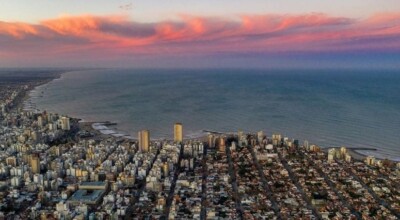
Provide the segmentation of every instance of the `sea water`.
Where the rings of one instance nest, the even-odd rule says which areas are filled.
[[[136,137],[139,130],[148,129],[152,138],[173,138],[173,123],[183,122],[185,138],[192,138],[204,135],[203,130],[209,130],[225,132],[234,132],[241,130],[248,132],[264,131],[268,136],[275,133],[301,140],[305,140],[323,147],[338,146],[377,148],[377,156],[400,160],[400,72],[384,70],[261,70],[243,69],[239,70],[223,69],[181,69],[177,70],[149,69],[104,69],[67,72],[59,79],[37,88],[32,92],[30,101],[40,109],[80,118],[86,121],[109,121],[118,123],[115,129],[120,133]]]

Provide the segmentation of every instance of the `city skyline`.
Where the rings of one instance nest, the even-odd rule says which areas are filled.
[[[30,1],[14,0],[0,4],[0,219],[65,219],[84,220],[129,219],[262,220],[310,219],[317,220],[341,219],[358,220],[400,220],[400,132],[400,5],[397,0],[365,0],[335,1],[307,0],[198,1],[194,0],[112,1],[44,0]]]
[[[285,1],[280,4],[268,2],[254,1],[250,3],[230,3],[223,1],[215,5],[204,3],[183,3],[179,1],[164,3],[160,2],[152,4],[126,1],[110,2],[101,1],[79,8],[77,3],[62,1],[55,3],[44,1],[36,5],[30,3],[24,4],[20,2],[4,3],[0,11],[0,64],[4,67],[159,67],[240,67],[244,68],[255,67],[318,67],[357,67],[398,68],[400,57],[400,8],[394,0],[379,4],[375,1],[356,1],[346,2],[347,7],[343,8],[343,3],[332,4],[309,0],[308,4]]]
[[[344,71],[334,74],[318,71],[306,71],[302,73],[268,73],[264,71],[225,72],[207,75],[185,70],[185,74],[164,70],[158,74],[148,69],[141,75],[137,72],[118,73],[107,68],[108,78],[96,70],[64,72],[48,69],[2,69],[0,73],[0,178],[0,219],[159,219],[163,220],[186,219],[210,220],[225,219],[314,219],[318,220],[337,219],[385,219],[394,220],[400,218],[400,199],[398,185],[400,178],[399,138],[397,134],[399,121],[398,76],[396,71],[362,71],[356,74]],[[62,103],[62,110],[53,109],[58,103],[42,108],[38,101],[53,93]],[[74,95],[66,91],[68,84],[59,84],[71,77],[71,73],[78,74],[72,77],[72,90],[80,93]],[[91,109],[88,117],[78,117],[76,109]],[[129,118],[124,119],[117,112],[138,116],[142,122]],[[137,97],[124,95],[110,96],[114,90],[122,90]],[[133,125],[124,135],[123,121]],[[161,129],[165,129],[165,138],[155,139]],[[96,110],[105,111],[106,119],[96,118],[100,114]],[[114,101],[123,96],[126,100],[122,105]],[[193,123],[200,126],[197,134],[193,132]],[[136,138],[128,134],[140,128]],[[291,136],[290,128],[295,128],[298,133]],[[146,122],[146,116],[150,116],[155,123]],[[129,104],[142,111],[136,114]],[[316,127],[312,132],[307,132],[307,126]],[[140,92],[132,92],[127,88],[138,88]],[[72,112],[65,111],[67,106],[74,107]],[[85,86],[79,82],[90,83],[95,86]],[[57,85],[55,90],[49,89],[51,84]],[[87,101],[79,101],[79,97],[87,97]],[[226,115],[215,120],[211,116]],[[211,87],[211,96],[204,96]],[[287,129],[278,129],[287,122]],[[246,100],[251,102],[241,104],[238,100]],[[98,78],[103,78],[106,83],[99,83]],[[239,115],[229,110],[239,109]],[[277,119],[269,124],[265,119]],[[262,127],[252,127],[261,121]],[[324,140],[330,140],[330,144],[323,144]],[[70,99],[85,105],[79,106]],[[112,81],[122,76],[122,81]],[[56,96],[59,91],[66,96]],[[95,94],[86,92],[85,87]],[[173,121],[167,118],[177,116]],[[102,103],[99,108],[94,103]],[[162,94],[151,93],[157,90]],[[237,101],[231,104],[227,100]]]

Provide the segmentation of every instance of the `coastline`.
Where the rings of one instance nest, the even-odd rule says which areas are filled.
[[[22,94],[22,99],[18,100],[17,107],[21,108],[25,111],[31,111],[38,112],[45,111],[47,110],[42,110],[37,108],[35,103],[31,101],[32,95],[34,92],[39,90],[41,86],[45,86],[50,83],[55,81],[58,80],[62,79],[63,75],[72,72],[77,71],[75,70],[73,71],[66,71],[58,73],[57,73],[55,77],[39,82],[34,85],[30,85],[28,89],[24,91],[24,94]],[[79,129],[93,133],[95,133],[97,137],[98,136],[105,138],[106,138],[111,135],[109,134],[105,134],[101,132],[101,129],[95,129],[94,124],[99,123],[103,123],[101,122],[88,122],[84,120],[86,119],[79,118],[72,116],[67,116],[78,121],[79,121]],[[53,113],[58,114],[57,112],[53,112]]]
[[[71,118],[79,121],[79,126],[81,130],[90,132],[96,134],[97,137],[104,138],[118,138],[126,140],[137,140],[137,137],[130,136],[124,133],[128,131],[119,131],[117,127],[114,129],[107,124],[112,124],[112,126],[118,126],[112,122],[106,121],[87,121],[83,118],[79,118],[71,115]],[[73,71],[66,71],[55,74],[55,77],[44,80],[34,84],[29,87],[21,99],[19,104],[25,111],[25,105],[29,104],[31,108],[26,108],[26,110],[37,111],[43,111],[36,108],[36,104],[31,101],[32,95],[32,91],[38,90],[40,86],[45,86],[53,81],[62,79],[63,75],[68,73],[78,71],[77,69]],[[350,154],[354,159],[358,160],[362,160],[370,154],[361,152],[356,149],[348,148]],[[207,140],[207,133],[215,133],[207,130],[201,130],[205,133],[197,137],[184,138],[184,140],[190,141],[191,140]],[[379,150],[375,149],[363,149],[367,151],[373,150],[378,152],[374,157],[381,160],[388,159],[395,162],[399,162],[400,160],[395,160],[388,158],[380,157],[379,155]],[[156,138],[150,140],[155,140],[159,141],[164,140],[168,140],[165,138]],[[229,132],[215,132],[218,133],[225,134]],[[325,147],[324,146],[323,150],[330,149]],[[35,107],[34,109],[31,107]]]
[[[128,140],[138,140],[138,138],[130,135],[125,134],[125,132],[128,133],[128,131],[124,131],[118,130],[117,123],[112,122],[108,121],[86,121],[85,118],[65,114],[70,118],[79,121],[79,129],[94,134],[98,138],[114,138]],[[45,86],[50,83],[54,81],[62,79],[63,75],[68,73],[78,71],[76,70],[72,71],[67,71],[58,73],[56,77],[47,80],[36,84],[28,89],[23,96],[22,100],[20,100],[19,104],[22,109],[26,111],[32,111],[36,112],[47,111],[47,110],[38,109],[35,103],[31,101],[32,95],[33,92],[39,93],[40,87]],[[185,138],[183,140],[207,140],[207,136],[208,135],[204,134],[197,137]],[[167,140],[166,138],[150,138],[154,141],[158,141]],[[51,113],[60,114],[57,112],[53,112]],[[111,127],[115,125],[115,128]]]
[[[353,159],[361,161],[365,159],[368,155],[362,154],[356,151],[355,149],[346,147],[347,150],[350,155]],[[326,153],[328,153],[328,150],[334,148],[332,149],[340,150],[340,147],[329,147],[325,148],[322,148],[322,150]],[[372,149],[375,150],[377,149]]]
[[[347,150],[351,157],[356,160],[360,161],[364,161],[366,157],[370,156],[374,156],[376,159],[381,160],[387,160],[395,162],[400,162],[400,160],[395,159],[391,158],[387,158],[379,156],[376,156],[380,154],[371,155],[371,153],[362,153],[362,151],[372,152],[370,151],[377,152],[378,154],[379,150],[375,148],[356,148],[346,147]],[[327,147],[321,149],[326,153],[327,153],[329,149],[333,148],[339,150],[340,150],[340,147]]]
[[[50,78],[30,84],[29,85],[27,89],[22,92],[24,92],[21,96],[20,100],[17,101],[17,108],[21,108],[24,110],[27,103],[30,100],[31,96],[31,92],[37,89],[38,87],[43,86],[53,81],[61,78],[63,73],[65,72],[62,72],[58,73],[54,73],[55,76],[51,77],[53,78]],[[33,109],[32,108],[33,106],[30,106],[31,108],[27,108],[26,110],[35,110]],[[35,103],[30,102],[30,104],[31,104],[35,106]]]

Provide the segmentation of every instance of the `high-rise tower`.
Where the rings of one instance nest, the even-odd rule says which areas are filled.
[[[182,142],[183,138],[183,127],[181,123],[175,123],[174,126],[174,141],[177,142]]]
[[[68,131],[69,129],[70,131],[70,119],[67,117],[62,117],[61,120],[61,126],[62,130]]]
[[[31,163],[32,172],[36,174],[39,173],[40,173],[40,159],[38,155],[34,154],[32,156],[31,154],[30,165]]]
[[[143,130],[138,132],[139,146],[140,151],[144,152],[148,152],[149,150],[150,139],[150,135],[148,130]]]

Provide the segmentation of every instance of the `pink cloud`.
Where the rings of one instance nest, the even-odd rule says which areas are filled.
[[[53,31],[63,35],[79,35],[85,32],[93,31],[98,29],[101,22],[106,22],[113,19],[114,18],[106,18],[108,19],[100,18],[96,18],[92,16],[69,17],[65,16],[60,18],[42,21],[41,24],[42,25],[48,28]]]
[[[21,39],[22,38],[26,35],[36,35],[39,33],[38,32],[35,26],[33,25],[23,23],[13,22],[15,23],[8,22],[4,22],[0,21],[0,35],[9,35],[13,37]]]
[[[106,57],[111,55],[126,54],[136,55],[145,54],[149,55],[153,54],[157,55],[169,53],[175,54],[260,52],[269,53],[302,51],[307,52],[320,51],[325,52],[385,49],[400,50],[400,14],[379,14],[363,20],[339,17],[333,17],[318,13],[301,15],[243,15],[229,18],[219,17],[208,17],[185,15],[181,15],[178,21],[164,21],[153,23],[133,22],[126,17],[116,16],[94,16],[90,15],[76,16],[65,16],[43,21],[37,24],[0,22],[0,49],[4,55],[14,53],[32,55],[45,51],[50,56],[76,53],[78,56],[84,50],[86,54]]]

